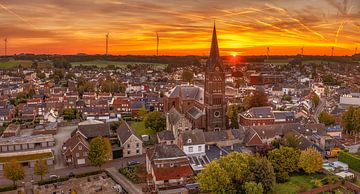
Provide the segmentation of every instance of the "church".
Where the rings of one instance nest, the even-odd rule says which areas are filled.
[[[197,129],[201,129],[205,131],[218,131],[227,129],[228,122],[226,116],[227,106],[227,102],[225,98],[225,71],[223,63],[219,53],[219,50],[215,25],[214,25],[211,44],[210,55],[206,63],[205,72],[205,80],[204,87],[189,85],[180,85],[176,86],[165,95],[164,100],[164,110],[166,115],[167,125],[167,130],[173,131],[175,137],[183,131]]]

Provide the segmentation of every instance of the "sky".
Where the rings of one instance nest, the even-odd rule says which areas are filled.
[[[215,21],[221,55],[265,55],[269,46],[270,55],[292,55],[301,53],[303,47],[305,55],[331,55],[331,48],[334,47],[334,55],[353,55],[357,46],[360,53],[360,0],[0,0],[0,19],[1,55],[3,54],[5,36],[8,40],[8,54],[28,53],[43,54],[74,54],[78,53],[97,54],[105,54],[105,35],[109,32],[109,53],[117,55],[135,54],[146,55],[156,55],[156,31],[159,36],[159,55],[209,55],[212,28]]]

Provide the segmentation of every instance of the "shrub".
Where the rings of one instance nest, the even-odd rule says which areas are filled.
[[[340,161],[348,164],[350,168],[358,172],[360,172],[360,157],[358,157],[349,153],[342,151],[339,153],[338,160]]]
[[[11,185],[10,186],[6,186],[0,187],[0,192],[3,192],[15,190],[17,189],[17,186]]]
[[[62,182],[69,180],[69,178],[67,177],[61,177],[57,179],[53,179],[41,181],[38,182],[38,185],[42,185],[51,184],[55,183]]]
[[[87,173],[76,174],[75,177],[78,178],[90,176],[100,174],[104,172],[102,171],[98,170],[100,171],[85,172]]]

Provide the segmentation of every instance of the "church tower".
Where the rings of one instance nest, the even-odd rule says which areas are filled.
[[[225,130],[227,125],[226,115],[227,103],[225,99],[225,76],[224,67],[221,58],[220,59],[218,44],[215,24],[214,26],[210,54],[206,64],[205,71],[205,77],[204,102],[206,110],[206,130],[209,131],[221,130]]]

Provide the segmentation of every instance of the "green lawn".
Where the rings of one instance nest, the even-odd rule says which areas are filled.
[[[137,135],[141,136],[142,135],[151,135],[156,133],[156,131],[153,131],[155,130],[145,128],[145,124],[144,121],[132,121],[131,123],[131,127],[136,130]]]
[[[305,191],[305,190],[309,190],[315,187],[313,180],[320,179],[324,178],[325,175],[321,174],[309,175],[304,175],[306,174],[302,175],[297,175],[291,176],[288,182],[284,183],[280,183],[276,185],[275,189],[275,193],[278,194],[293,194]]]
[[[15,68],[19,66],[20,64],[23,67],[29,67],[31,66],[33,62],[30,60],[13,60],[15,61],[0,62],[0,68],[4,68],[6,69],[11,68]],[[51,64],[47,62],[39,62],[38,65],[38,67],[43,68],[51,67]]]
[[[98,60],[93,60],[95,61],[76,62],[71,62],[72,66],[81,66],[79,65],[88,66],[92,66],[105,67],[109,65],[114,65],[120,68],[126,68],[127,65],[144,64],[154,67],[154,69],[161,69],[159,70],[166,68],[167,64],[148,63],[138,62],[130,62],[114,61]]]

